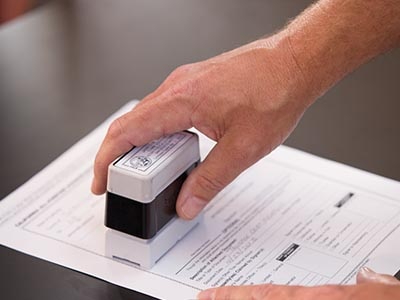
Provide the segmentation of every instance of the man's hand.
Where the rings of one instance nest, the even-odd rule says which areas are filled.
[[[400,0],[320,0],[294,20],[287,28],[269,38],[263,39],[205,61],[180,67],[172,73],[158,89],[141,101],[136,108],[113,122],[96,157],[92,190],[96,195],[105,192],[108,165],[117,157],[133,147],[142,145],[167,134],[194,127],[218,143],[204,161],[193,171],[184,184],[177,202],[177,212],[182,218],[191,219],[222,189],[248,167],[282,143],[291,132],[308,106],[318,97],[343,77],[373,57],[400,45]]]
[[[332,285],[328,285],[312,287],[293,286],[263,285],[228,287],[223,287],[203,292],[198,297],[199,300],[379,300],[398,300],[400,296],[400,286],[394,285],[378,284],[372,283],[346,286]]]
[[[400,299],[400,281],[393,277],[388,275],[378,274],[367,268],[362,268],[357,277],[357,285],[350,285],[346,286],[340,285],[328,285],[312,287],[272,285],[268,284],[248,286],[229,286],[206,290],[197,295],[199,300],[312,300],[316,299],[321,300],[348,300],[352,299],[363,300],[395,300]]]
[[[375,272],[369,268],[365,267],[362,267],[357,275],[357,282],[358,284],[363,283],[379,283],[393,285],[400,285],[400,282],[396,277],[385,274],[380,274]]]
[[[310,98],[305,89],[301,73],[294,60],[285,39],[280,40],[278,35],[268,39],[261,40],[205,61],[181,67],[174,71],[157,90],[145,98],[130,112],[117,119],[112,123],[95,160],[95,175],[92,190],[96,195],[105,192],[107,167],[116,157],[136,146],[142,145],[167,134],[194,127],[218,143],[198,168],[192,172],[182,187],[177,203],[177,211],[180,217],[187,219],[195,217],[204,206],[222,189],[243,171],[283,142],[293,129],[310,102]]]

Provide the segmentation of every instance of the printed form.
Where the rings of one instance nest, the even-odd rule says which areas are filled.
[[[295,285],[346,284],[355,282],[355,275],[361,266],[367,265],[381,272],[394,274],[400,269],[400,260],[397,254],[400,247],[400,183],[282,146],[242,174],[218,195],[206,208],[203,221],[163,257],[158,262],[151,270],[144,270],[105,257],[104,197],[95,196],[90,193],[90,187],[94,157],[111,120],[131,108],[136,102],[131,102],[21,187],[0,202],[0,243],[26,253],[97,277],[116,284],[162,299],[194,299],[200,290],[210,287],[266,283]],[[201,155],[203,159],[214,143],[200,134]]]

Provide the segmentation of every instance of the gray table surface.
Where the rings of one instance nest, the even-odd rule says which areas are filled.
[[[157,87],[174,68],[182,64],[201,60],[238,46],[279,29],[312,1],[267,0],[197,0],[125,0],[111,1],[67,0],[52,2],[0,28],[0,177],[0,199],[22,184],[99,124],[110,114],[132,98],[140,99]],[[326,94],[307,112],[299,126],[287,141],[287,145],[400,181],[400,51],[396,50],[378,58],[353,73]],[[4,247],[0,247],[0,298],[6,299],[151,299],[146,296],[120,288],[86,275],[25,255]]]

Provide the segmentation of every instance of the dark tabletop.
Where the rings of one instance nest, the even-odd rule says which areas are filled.
[[[305,8],[310,1],[272,0],[196,0],[123,0],[113,1],[67,0],[52,2],[0,28],[0,199],[23,183],[98,125],[108,116],[133,97],[140,99],[157,87],[170,72],[179,65],[204,59],[251,41],[267,33],[272,33]],[[395,179],[400,181],[400,51],[396,50],[378,58],[354,72],[320,99],[306,114],[298,127],[286,144],[315,154]],[[0,299],[146,299],[150,298],[85,275],[14,251],[0,246]]]

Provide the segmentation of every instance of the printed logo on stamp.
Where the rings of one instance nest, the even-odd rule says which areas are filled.
[[[149,166],[152,162],[151,159],[145,156],[135,156],[131,158],[129,162],[132,168],[136,169]]]

